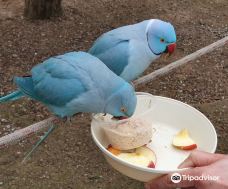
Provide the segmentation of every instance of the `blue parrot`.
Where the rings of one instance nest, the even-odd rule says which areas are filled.
[[[41,102],[48,107],[48,109],[60,118],[70,117],[80,112],[103,113],[108,113],[116,117],[129,117],[133,115],[137,102],[134,88],[128,83],[108,69],[99,59],[85,52],[70,52],[65,54],[49,58],[42,63],[35,66],[31,71],[31,76],[15,77],[14,80],[18,88],[18,90],[6,96],[0,98],[0,102],[5,102],[15,100],[20,98],[26,96]],[[35,146],[37,146],[48,136],[53,129],[50,129]]]
[[[129,25],[118,28],[105,33],[98,38],[88,52],[93,55],[99,58],[103,62],[105,63],[108,68],[118,75],[124,79],[129,82],[135,79],[145,71],[149,66],[151,62],[158,58],[161,54],[166,53],[170,54],[174,52],[176,45],[176,36],[174,28],[171,24],[157,19],[151,19],[133,25]]]

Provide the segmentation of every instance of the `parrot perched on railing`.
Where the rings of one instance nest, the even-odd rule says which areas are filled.
[[[18,90],[6,96],[0,98],[0,103],[14,100],[26,96],[41,102],[56,116],[61,118],[70,117],[80,112],[101,113],[108,113],[116,117],[130,117],[134,113],[136,105],[136,95],[133,86],[128,83],[108,69],[109,68],[97,58],[85,52],[70,52],[65,54],[49,58],[42,63],[35,66],[31,71],[31,76],[15,77],[14,81],[18,88]],[[38,143],[40,144],[50,133],[54,129],[50,129],[42,138]]]
[[[149,66],[151,62],[158,58],[161,54],[166,53],[170,54],[174,52],[176,45],[176,36],[174,28],[171,24],[157,19],[151,19],[133,25],[129,25],[118,28],[105,33],[98,38],[88,52],[93,55],[99,58],[103,62],[105,63],[108,68],[128,82],[132,81],[142,74]]]

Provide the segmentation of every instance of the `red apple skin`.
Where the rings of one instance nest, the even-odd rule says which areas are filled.
[[[177,147],[183,150],[192,150],[197,148],[197,145],[195,144],[191,144],[193,145],[185,146]]]
[[[148,168],[155,168],[155,166],[154,162],[150,162],[148,166]]]

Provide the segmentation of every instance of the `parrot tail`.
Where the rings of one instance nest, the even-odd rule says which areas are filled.
[[[45,140],[49,135],[57,126],[56,125],[52,125],[47,132],[44,132],[46,133],[42,136],[41,137],[39,141],[33,146],[32,150],[28,152],[26,156],[24,158],[22,162],[23,164],[33,153],[41,144],[41,143],[45,141]]]
[[[24,96],[24,95],[21,91],[17,90],[18,91],[15,91],[5,96],[1,97],[0,98],[0,103],[11,101],[17,100],[18,99]]]

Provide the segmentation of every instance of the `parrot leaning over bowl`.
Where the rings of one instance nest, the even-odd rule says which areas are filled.
[[[176,34],[174,28],[170,23],[157,19],[151,19],[136,24],[124,26],[110,31],[102,35],[95,41],[93,45],[88,52],[93,55],[99,58],[103,62],[105,63],[108,68],[128,82],[132,81],[142,74],[149,66],[151,62],[158,58],[161,54],[166,53],[172,54],[174,52],[176,45]]]
[[[0,98],[0,103],[19,99],[20,98],[26,96],[41,102],[54,114],[58,117],[63,118],[70,117],[80,112],[95,113],[108,113],[117,117],[130,117],[134,113],[137,101],[134,89],[131,85],[115,74],[104,64],[97,58],[85,52],[70,52],[62,55],[52,57],[39,64],[32,68],[30,76],[19,77],[15,77],[14,81],[18,88],[18,90]],[[37,146],[50,134],[53,129],[49,129],[49,131],[42,137]]]

